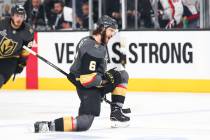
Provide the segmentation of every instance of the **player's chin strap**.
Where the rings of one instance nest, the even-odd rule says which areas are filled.
[[[68,73],[67,73],[60,68],[55,65],[46,59],[35,52],[29,48],[25,46],[23,46],[24,49],[30,53],[38,58],[52,67],[64,75],[68,77],[69,76]],[[103,100],[107,103],[111,105],[113,103],[107,99],[106,100],[106,96],[103,96],[105,97],[101,99]],[[130,108],[126,109],[122,109],[123,113],[127,113],[125,112],[130,113],[131,112]]]
[[[126,114],[129,113],[131,113],[131,109],[129,108],[126,108],[122,109],[122,112]],[[114,104],[106,98],[106,94],[102,99],[102,100],[111,105]]]

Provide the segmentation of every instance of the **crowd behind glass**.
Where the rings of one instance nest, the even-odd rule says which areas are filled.
[[[170,0],[127,0],[126,7],[126,29],[132,30],[137,29],[145,29],[158,28],[162,29],[173,28],[200,28],[200,4],[199,0],[172,0],[178,2],[174,5],[171,3],[166,3]],[[72,0],[21,0],[17,1],[13,0],[4,0],[0,0],[1,12],[0,18],[2,19],[10,16],[10,12],[11,6],[18,2],[21,4],[23,4],[27,14],[26,21],[32,25],[35,30],[41,31],[66,30],[72,30],[72,18],[68,18],[72,16],[72,15],[69,16],[65,14],[72,14]],[[76,30],[89,30],[89,8],[90,8],[88,0],[76,0]],[[106,14],[116,19],[119,25],[119,28],[122,28],[122,5],[121,0],[101,0],[102,4],[102,15]],[[96,23],[98,16],[98,0],[93,0],[93,22]]]

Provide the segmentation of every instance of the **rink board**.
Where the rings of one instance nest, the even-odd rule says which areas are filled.
[[[130,79],[129,82],[128,91],[154,91],[167,92],[171,91],[178,92],[204,92],[209,93],[210,89],[209,84],[210,86],[210,80],[202,80],[172,79]],[[63,78],[39,78],[39,82],[38,89],[43,90],[75,90],[75,88],[67,79]],[[14,90],[19,89],[17,90],[27,89],[26,86],[26,82],[25,78],[17,78],[15,82],[14,83],[11,79],[8,84],[3,87],[3,89],[9,89]]]
[[[109,42],[109,48],[111,63],[109,67],[117,66],[120,70],[122,68],[118,63],[119,58],[118,51],[123,50],[127,55],[127,61],[126,70],[128,71],[130,78],[128,91],[164,91],[187,92],[210,92],[210,58],[209,54],[210,50],[210,42],[208,38],[210,35],[210,31],[131,31],[122,31]],[[35,35],[34,47],[40,55],[46,58],[57,66],[69,73],[69,68],[74,60],[75,50],[77,44],[81,38],[87,36],[89,32],[40,32]],[[34,60],[27,66],[27,71],[17,77],[17,82],[10,82],[3,88],[8,89],[30,89],[53,90],[74,90],[74,88],[63,75],[40,60],[38,60],[38,64],[33,63],[36,59],[35,57],[31,56],[29,57]]]

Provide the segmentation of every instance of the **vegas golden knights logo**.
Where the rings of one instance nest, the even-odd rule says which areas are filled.
[[[15,42],[5,37],[3,37],[0,43],[0,56],[6,57],[12,55],[14,51],[17,46],[17,42]]]

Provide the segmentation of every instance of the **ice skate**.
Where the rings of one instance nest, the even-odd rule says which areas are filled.
[[[55,131],[55,126],[54,122],[46,121],[37,121],[39,122],[35,122],[34,127],[35,133],[46,133],[51,131]]]
[[[124,115],[122,111],[122,108],[114,104],[112,105],[111,106],[111,115],[110,113],[111,127],[114,128],[123,127],[127,127],[129,126],[130,118],[130,117]]]

